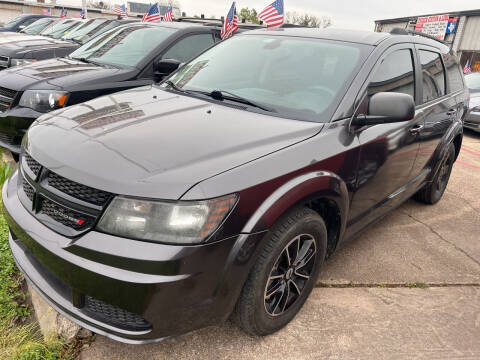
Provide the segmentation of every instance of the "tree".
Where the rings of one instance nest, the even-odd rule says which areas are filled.
[[[244,19],[248,22],[259,24],[258,14],[256,10],[252,8],[251,10],[247,7],[243,8],[242,8],[239,14],[240,19]]]
[[[332,25],[332,21],[330,17],[326,16],[319,17],[305,13],[304,14],[300,14],[294,11],[292,12],[287,12],[286,17],[286,23],[298,25],[303,26],[318,28],[326,28]]]
[[[113,7],[110,3],[106,1],[91,0],[89,1],[88,2],[88,7],[98,9],[109,10],[113,9]]]

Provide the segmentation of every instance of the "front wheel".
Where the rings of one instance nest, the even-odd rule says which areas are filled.
[[[274,226],[268,235],[265,247],[256,262],[242,291],[235,310],[235,317],[239,325],[247,332],[253,335],[267,335],[277,331],[291,321],[303,305],[313,288],[326,255],[327,241],[327,231],[323,219],[315,212],[307,208],[299,208],[285,216]]]
[[[442,197],[446,189],[451,173],[455,160],[456,153],[454,144],[450,143],[448,147],[447,151],[441,163],[440,167],[431,183],[426,186],[417,193],[414,198],[419,201],[428,204],[436,204]]]

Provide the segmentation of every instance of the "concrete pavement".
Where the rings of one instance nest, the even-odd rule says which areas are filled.
[[[461,155],[454,168],[448,188],[442,201],[433,207],[409,201],[334,254],[322,271],[319,283],[299,315],[285,328],[276,334],[263,338],[251,338],[229,323],[204,329],[157,344],[138,346],[121,344],[100,336],[91,347],[83,351],[80,359],[165,359],[169,358],[194,359],[317,359],[321,358],[340,359],[403,359],[407,358],[450,359],[480,359],[480,134],[468,132],[465,137]]]

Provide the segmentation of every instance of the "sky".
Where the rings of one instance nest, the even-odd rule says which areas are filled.
[[[319,16],[329,16],[332,20],[334,27],[339,28],[365,30],[374,30],[374,20],[434,13],[448,13],[452,11],[480,9],[480,0],[403,0],[397,1],[385,0],[285,0],[285,11],[305,12]],[[233,0],[178,0],[181,6],[181,10],[185,12],[190,16],[204,14],[208,16],[214,15],[217,17],[226,16]],[[254,8],[259,12],[273,0],[237,0],[237,11],[244,7]],[[57,0],[57,4],[66,3],[81,6],[81,0]],[[138,2],[152,3],[156,0],[134,0]],[[121,3],[122,0],[102,0],[113,3]]]

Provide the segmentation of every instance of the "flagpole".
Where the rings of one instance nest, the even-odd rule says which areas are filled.
[[[85,13],[84,15],[86,20],[87,18],[87,0],[82,0],[82,7]]]

